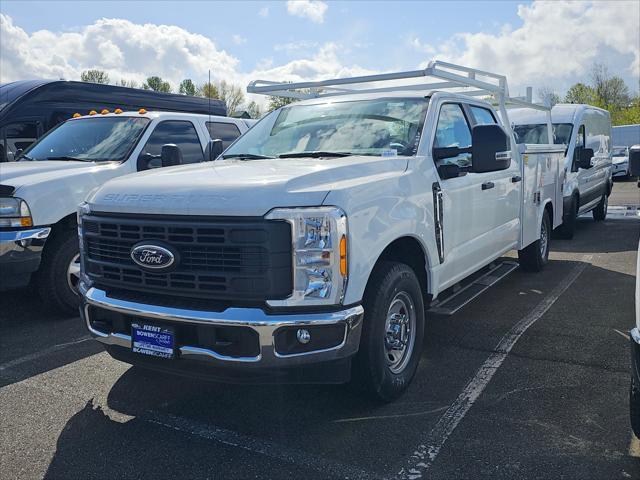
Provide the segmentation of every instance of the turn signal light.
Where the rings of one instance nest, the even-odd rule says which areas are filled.
[[[339,247],[340,259],[340,272],[342,276],[347,276],[347,243],[346,236],[343,235],[341,238]]]
[[[33,222],[31,217],[21,217],[20,220],[20,225],[23,227],[29,227],[33,226]]]
[[[81,117],[81,114],[79,113],[74,113],[72,117],[73,118],[77,118]]]
[[[114,111],[115,114],[119,114],[123,113],[123,110],[119,108],[116,108]]]
[[[140,108],[138,112],[140,114],[145,114],[147,113],[146,109],[142,108]]]

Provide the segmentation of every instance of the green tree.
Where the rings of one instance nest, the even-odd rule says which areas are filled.
[[[594,89],[590,86],[583,83],[576,83],[570,87],[565,96],[565,102],[575,104],[594,104],[596,95]]]
[[[547,86],[542,86],[544,87],[539,88],[537,92],[538,96],[543,104],[553,106],[560,102],[560,97],[552,88]]]
[[[216,99],[220,98],[218,89],[216,85],[212,83],[207,82],[201,86],[198,90],[198,95],[207,98]]]
[[[257,119],[262,117],[262,110],[260,106],[254,101],[252,101],[247,105],[246,110],[253,119]]]
[[[151,90],[159,92],[171,93],[172,90],[169,82],[165,81],[159,76],[152,76],[147,78],[146,82],[141,87],[146,90]]]
[[[244,103],[245,99],[244,94],[241,88],[223,80],[216,85],[219,93],[219,97],[226,105],[228,114],[231,115],[237,111],[239,106]]]
[[[595,63],[592,68],[592,73],[593,89],[595,92],[596,103],[603,108],[612,111],[628,107],[631,101],[628,88],[623,79],[617,76],[610,76],[606,65]]]
[[[193,96],[197,96],[198,92],[196,87],[192,80],[190,79],[185,79],[180,83],[179,88],[179,93],[185,95]]]
[[[81,81],[86,82],[101,84],[108,84],[110,80],[108,75],[105,71],[96,69],[92,69],[90,70],[86,70],[81,73]]]
[[[277,109],[295,102],[296,99],[285,97],[269,96],[268,111],[270,112]]]
[[[134,80],[132,80],[120,79],[118,85],[123,87],[132,88],[139,88],[139,87],[138,83]]]

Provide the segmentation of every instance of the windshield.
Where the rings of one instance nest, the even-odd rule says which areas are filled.
[[[314,153],[318,156],[371,155],[380,156],[415,155],[428,103],[425,98],[389,98],[383,99],[335,102],[307,105],[291,105],[273,112],[259,122],[227,150],[223,156],[225,158],[237,157],[254,158],[285,156],[305,156],[303,152]]]
[[[513,129],[516,137],[517,143],[536,144],[548,144],[547,129],[546,124],[526,124],[524,125],[514,125]],[[573,125],[569,123],[554,123],[553,126],[554,144],[569,144],[572,131]]]
[[[626,148],[622,147],[623,148],[617,147],[612,150],[612,156],[615,157],[623,157],[627,156],[627,152]]]
[[[116,117],[96,118],[84,118],[65,122],[26,150],[20,160],[57,160],[98,161],[121,161],[125,160],[149,122],[148,118]]]

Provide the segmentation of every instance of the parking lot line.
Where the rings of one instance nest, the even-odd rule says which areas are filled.
[[[311,454],[284,446],[205,423],[190,419],[156,411],[148,411],[142,415],[137,417],[145,421],[191,435],[219,442],[227,445],[263,455],[298,466],[316,470],[329,476],[347,479],[357,479],[366,480],[380,478],[380,476],[353,466],[331,461],[317,455]]]
[[[411,456],[406,466],[397,473],[396,477],[405,480],[414,480],[422,478],[424,473],[431,467],[445,443],[493,377],[519,339],[535,322],[541,318],[558,299],[575,281],[584,270],[592,259],[592,255],[582,256],[581,262],[531,311],[516,324],[501,340],[495,348],[495,352],[486,360],[455,401],[446,411]]]
[[[0,365],[0,372],[17,366],[21,364],[35,360],[66,348],[92,339],[90,336],[84,336],[72,341],[54,345],[31,354],[12,360]]]

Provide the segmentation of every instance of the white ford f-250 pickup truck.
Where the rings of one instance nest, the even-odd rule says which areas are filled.
[[[119,110],[108,114],[106,110],[102,113],[73,118],[60,125],[27,149],[17,162],[0,164],[0,287],[8,289],[27,285],[31,280],[45,302],[60,310],[75,313],[78,307],[77,283],[79,276],[79,257],[76,221],[77,208],[90,191],[112,178],[160,166],[202,162],[213,158],[250,127],[253,121],[225,117],[169,112],[123,112]]]
[[[539,271],[548,260],[550,232],[562,219],[561,165],[563,146],[515,144],[508,122],[501,126],[492,104],[478,98],[479,93],[494,97],[505,117],[507,104],[545,108],[508,97],[506,77],[439,62],[433,62],[423,71],[294,84],[253,81],[247,91],[307,99],[271,112],[213,162],[141,173],[110,181],[89,196],[78,212],[82,267],[81,273],[82,315],[88,329],[115,358],[149,368],[228,381],[344,382],[353,377],[383,401],[394,399],[408,387],[420,360],[425,332],[425,310],[431,307],[442,313],[455,311],[486,285],[515,267],[507,262],[467,289],[454,288],[463,280],[516,248],[523,268]],[[399,86],[381,86],[386,80],[416,79],[422,83]],[[473,88],[465,93],[449,92],[463,86]],[[442,81],[424,83],[431,76]]]

